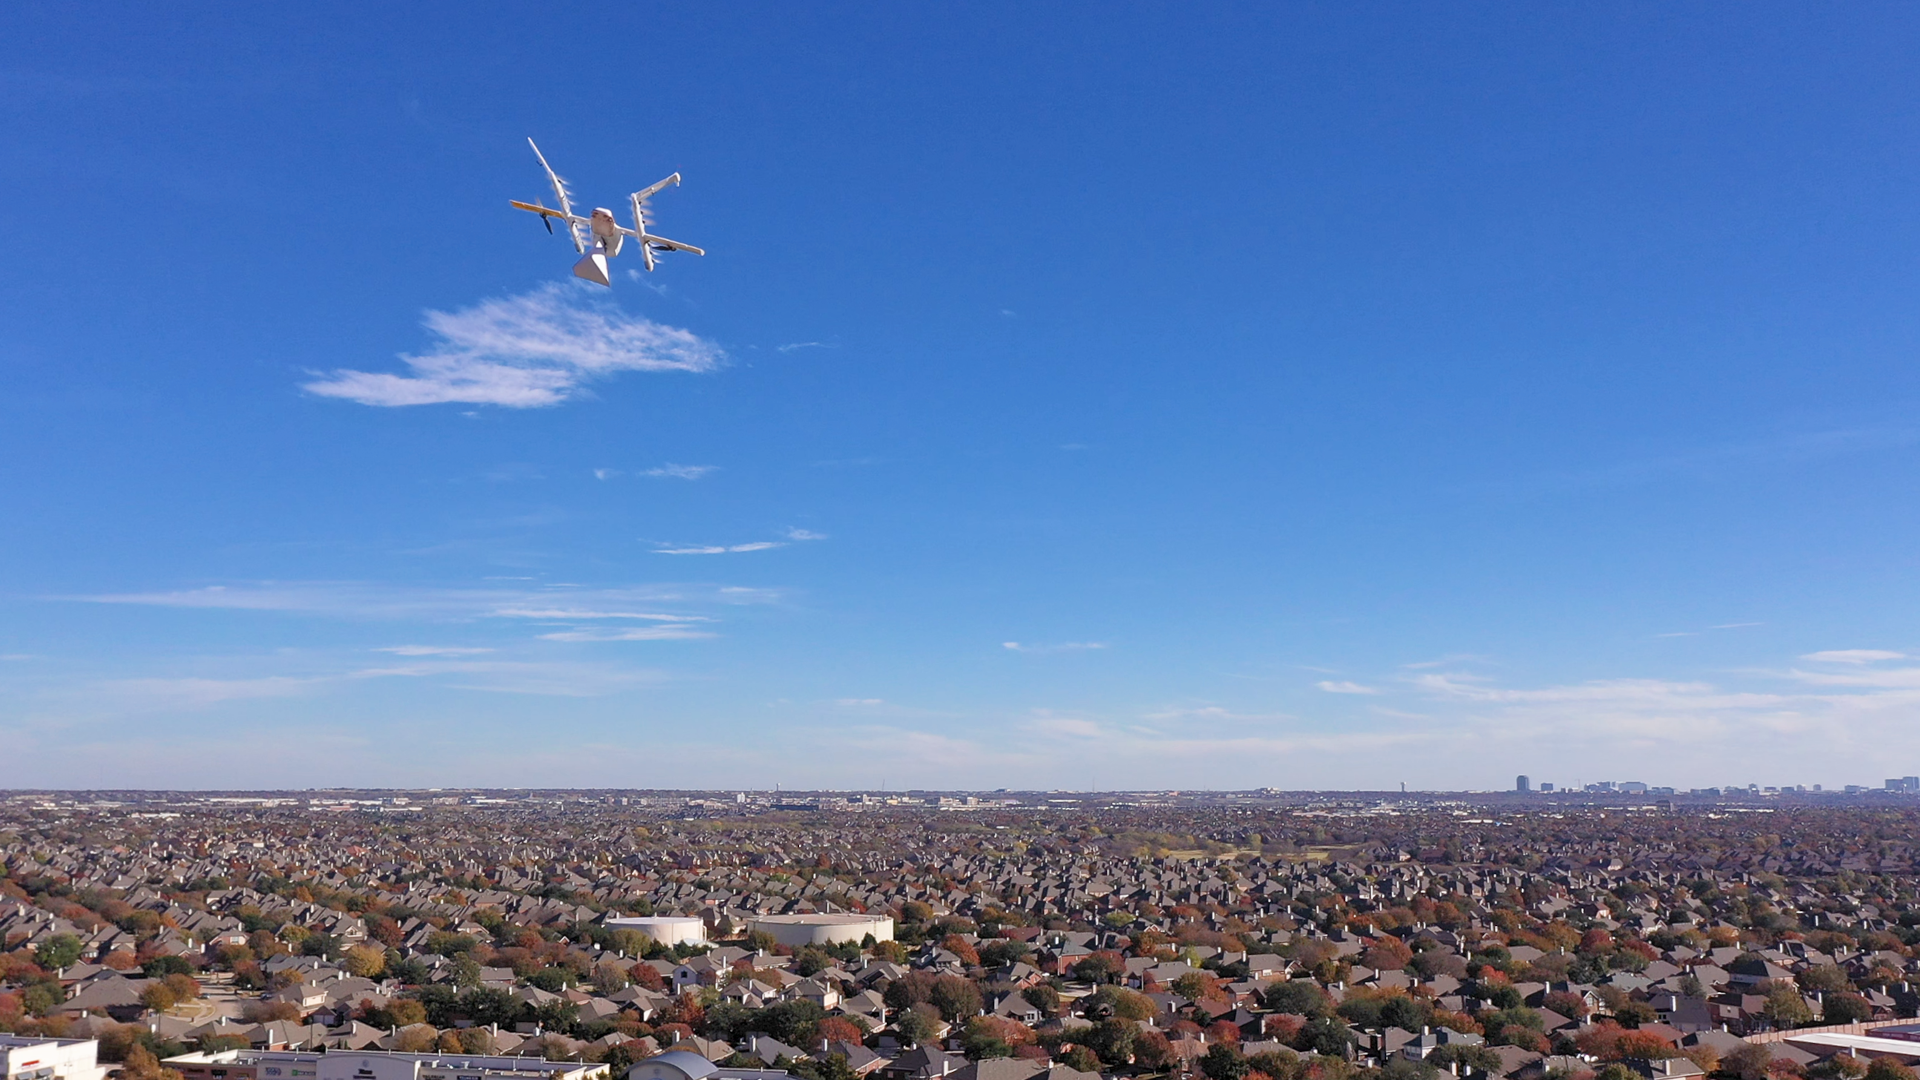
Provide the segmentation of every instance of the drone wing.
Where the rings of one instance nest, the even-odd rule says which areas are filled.
[[[547,175],[560,206],[558,213],[520,203],[513,203],[516,207],[541,213],[543,217],[563,217],[568,221],[570,234],[577,251],[584,252],[585,247],[577,226],[587,223],[585,219],[572,214],[569,194],[563,180],[554,172],[530,136],[528,142]]]
[[[677,250],[704,256],[704,249],[654,235],[647,230],[650,223],[646,210],[648,200],[668,186],[678,185],[682,180],[678,172],[642,190],[631,194],[630,198],[634,222],[634,229],[619,229],[624,233],[642,242],[642,252],[648,270],[653,270],[655,251]]]
[[[665,249],[681,251],[696,255],[705,255],[705,250],[700,248],[654,235],[650,234],[642,238],[649,246],[659,249]]]

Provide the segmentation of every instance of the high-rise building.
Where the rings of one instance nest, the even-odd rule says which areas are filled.
[[[1532,790],[1530,778],[1525,773],[1517,776],[1514,790],[1518,793],[1528,793]]]

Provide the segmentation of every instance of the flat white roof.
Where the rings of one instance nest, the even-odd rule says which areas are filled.
[[[1920,1059],[1920,1043],[1912,1040],[1827,1032],[1802,1035],[1788,1035],[1784,1041],[1798,1045],[1826,1047],[1839,1050],[1857,1050],[1874,1054],[1892,1055]]]

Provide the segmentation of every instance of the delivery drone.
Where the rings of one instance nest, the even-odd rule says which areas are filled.
[[[646,270],[653,271],[658,254],[676,250],[704,256],[703,249],[648,233],[647,201],[669,185],[678,185],[682,178],[676,173],[643,190],[630,194],[634,226],[631,230],[618,225],[611,210],[596,207],[588,218],[573,214],[566,184],[551,168],[530,137],[528,141],[550,181],[560,208],[554,209],[510,199],[510,206],[540,215],[549,232],[553,233],[553,219],[558,218],[565,222],[577,251],[584,255],[573,267],[574,275],[607,287],[612,285],[607,260],[620,253],[625,237],[637,239]]]

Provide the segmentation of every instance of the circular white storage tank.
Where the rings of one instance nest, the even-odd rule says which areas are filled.
[[[810,944],[820,945],[850,942],[858,944],[870,935],[877,941],[892,940],[894,927],[892,917],[854,914],[798,914],[763,916],[749,920],[748,931],[762,931],[772,935],[777,943],[795,948]]]
[[[630,929],[640,931],[661,945],[670,946],[682,944],[703,945],[707,943],[705,923],[699,918],[678,916],[648,916],[644,917],[611,917],[605,920],[607,929]]]

